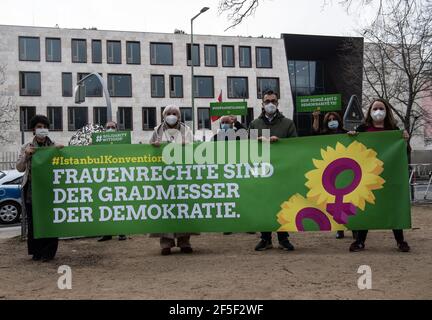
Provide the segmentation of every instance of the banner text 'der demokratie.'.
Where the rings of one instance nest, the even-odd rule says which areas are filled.
[[[215,232],[274,231],[278,230],[297,231],[329,231],[351,229],[390,229],[410,227],[407,167],[405,144],[398,132],[374,134],[363,134],[354,140],[344,135],[321,137],[287,139],[271,145],[269,161],[218,162],[179,164],[167,164],[162,149],[147,145],[125,145],[70,147],[59,150],[51,148],[39,150],[34,157],[32,172],[35,237],[62,236],[94,236],[108,234],[130,234],[172,232]],[[188,147],[189,157],[208,152],[218,144],[208,142]],[[245,149],[241,147],[240,142],[229,142],[230,146],[237,151],[237,159],[244,158]],[[245,141],[249,147],[257,143]],[[174,148],[187,150],[183,145]]]

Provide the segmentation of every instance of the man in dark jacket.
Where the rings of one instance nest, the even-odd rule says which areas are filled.
[[[263,97],[263,111],[259,118],[255,120],[250,124],[249,133],[252,138],[256,137],[260,140],[264,141],[269,139],[263,136],[263,130],[270,130],[270,142],[275,143],[282,138],[288,138],[297,137],[297,133],[295,125],[293,121],[285,117],[279,112],[278,107],[279,106],[278,97],[276,93],[272,91],[267,91]],[[272,232],[261,232],[261,240],[254,249],[257,251],[263,251],[272,248]],[[288,239],[289,235],[287,232],[278,232],[279,249],[289,251],[293,251],[294,247]]]

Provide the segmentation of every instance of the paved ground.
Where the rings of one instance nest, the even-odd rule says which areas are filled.
[[[258,240],[258,235],[236,234],[228,237],[218,234],[206,234],[193,238],[195,253],[189,256],[177,253],[168,257],[160,257],[158,240],[144,236],[135,236],[124,243],[116,240],[100,244],[94,239],[86,239],[61,241],[57,258],[51,263],[32,262],[26,254],[26,245],[17,238],[0,240],[0,299],[52,299],[56,298],[79,299],[294,299],[432,299],[432,206],[419,206],[413,208],[413,230],[406,231],[406,237],[412,248],[412,252],[405,254],[397,252],[391,231],[371,232],[367,242],[367,250],[361,253],[349,253],[348,249],[351,239],[336,240],[333,234],[323,233],[293,234],[291,239],[298,249],[294,252],[286,253],[276,249],[260,253],[254,252],[253,248]],[[360,265],[369,265],[372,270],[372,290],[362,291],[358,290],[357,281],[360,276],[357,272]],[[72,267],[72,290],[58,290],[58,268],[61,264]]]

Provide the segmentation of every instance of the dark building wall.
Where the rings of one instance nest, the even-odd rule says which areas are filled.
[[[342,117],[352,95],[357,95],[361,103],[362,93],[363,71],[363,38],[355,37],[343,37],[323,36],[307,35],[283,34],[287,59],[287,64],[291,61],[319,61],[323,71],[324,86],[322,91],[312,92],[311,95],[316,94],[333,94],[340,93],[342,96],[342,108],[341,115]],[[294,112],[294,120],[298,128],[300,135],[310,135],[312,124],[312,114],[297,113],[296,108],[296,97],[295,84],[291,83],[293,92]],[[296,95],[308,95],[301,92]]]

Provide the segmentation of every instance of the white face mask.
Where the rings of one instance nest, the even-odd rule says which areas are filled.
[[[332,130],[334,130],[338,129],[339,125],[339,122],[337,120],[333,120],[333,121],[328,122],[328,128]]]
[[[166,117],[165,120],[166,121],[168,125],[173,126],[178,123],[178,117],[174,115],[170,115]]]
[[[383,121],[386,117],[386,111],[384,110],[376,110],[371,112],[371,116],[374,121],[378,121],[379,122]]]
[[[43,128],[37,128],[35,131],[35,133],[36,137],[40,138],[44,138],[48,137],[49,133],[49,129]]]
[[[115,132],[116,130],[111,128],[109,129],[107,129],[106,132]]]
[[[264,107],[265,112],[269,115],[271,115],[275,114],[277,110],[277,106],[272,103],[268,103],[270,104],[266,104]]]

